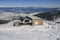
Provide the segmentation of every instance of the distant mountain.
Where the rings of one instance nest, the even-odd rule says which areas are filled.
[[[55,19],[60,18],[60,10],[54,10],[56,11],[47,12],[36,14],[33,16],[37,16],[46,20],[57,20]]]
[[[0,7],[0,12],[11,12],[22,13],[20,12],[24,13],[28,13],[39,12],[45,12],[50,11],[54,11],[59,8],[48,8],[36,7]]]

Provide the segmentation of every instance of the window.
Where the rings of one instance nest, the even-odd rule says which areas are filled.
[[[38,22],[35,22],[35,25],[38,25]]]
[[[29,22],[29,20],[25,20],[25,22]]]

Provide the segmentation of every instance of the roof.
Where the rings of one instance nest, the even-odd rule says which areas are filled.
[[[28,15],[29,18],[34,19],[43,19],[36,16]]]
[[[24,17],[20,17],[23,19],[28,19],[26,16]]]

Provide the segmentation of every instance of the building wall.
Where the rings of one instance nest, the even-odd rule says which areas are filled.
[[[14,26],[20,26],[20,22],[16,22],[18,21],[14,22]]]
[[[32,26],[36,26],[43,25],[43,20],[37,19],[33,19],[32,22]]]

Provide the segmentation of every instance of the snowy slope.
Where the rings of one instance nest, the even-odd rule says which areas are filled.
[[[13,26],[13,22],[18,21],[18,20],[15,20],[5,24],[2,24],[0,25],[0,40],[60,40],[60,24],[58,24],[52,21],[46,21],[46,20],[43,20],[44,23],[43,23],[43,25],[39,26],[22,25],[17,27],[16,26]],[[3,12],[3,13],[0,13],[0,20],[11,20],[17,16],[25,16],[29,14],[24,14],[24,13],[16,14],[16,13],[11,13],[11,12]],[[36,14],[36,13],[33,13]],[[30,15],[30,14],[29,15]]]
[[[14,21],[8,22],[10,23],[0,25],[0,40],[60,40],[60,27],[59,29],[60,25],[59,23],[59,25],[57,24],[51,24],[54,22],[49,21],[45,21],[44,19],[44,25],[40,26],[35,26],[33,27],[29,25],[24,25],[16,27],[17,26],[12,26],[12,25]],[[50,25],[48,24],[51,23]],[[49,27],[48,28],[48,26],[49,26]]]
[[[3,12],[1,13],[0,14],[0,20],[12,20],[14,18],[18,18],[18,16],[24,16],[28,14],[21,13],[19,14],[11,12]]]
[[[13,17],[14,16],[18,15],[16,13],[8,12],[3,12],[1,13],[0,14],[0,20],[11,20]]]

